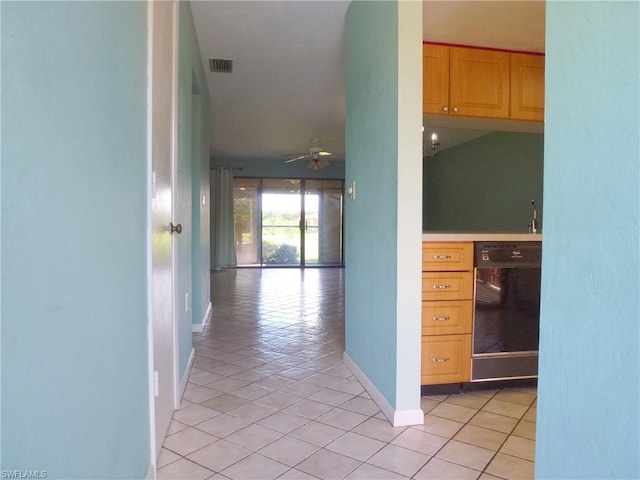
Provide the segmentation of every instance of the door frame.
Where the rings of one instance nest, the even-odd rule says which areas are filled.
[[[150,452],[150,464],[147,478],[155,478],[156,462],[165,433],[156,431],[156,423],[159,413],[156,408],[156,392],[160,375],[156,373],[156,357],[168,355],[170,359],[170,372],[166,371],[164,377],[169,377],[169,394],[172,412],[178,408],[180,400],[178,393],[178,374],[179,364],[178,331],[176,323],[175,306],[173,291],[175,282],[174,243],[169,224],[161,235],[168,235],[171,240],[171,286],[170,329],[170,352],[157,352],[159,346],[154,344],[154,335],[161,326],[154,314],[154,273],[159,267],[154,263],[153,252],[154,226],[158,229],[158,225],[154,225],[154,209],[153,202],[157,195],[164,195],[156,189],[156,171],[154,171],[154,150],[154,127],[157,123],[159,113],[154,106],[154,86],[157,91],[159,79],[154,76],[154,51],[156,47],[154,40],[154,31],[158,29],[157,18],[154,14],[155,0],[147,0],[147,184],[147,293],[148,315],[149,430]],[[171,7],[171,82],[172,99],[170,109],[170,118],[159,119],[170,124],[171,135],[167,157],[161,156],[162,163],[171,170],[171,191],[169,195],[169,217],[173,222],[173,184],[174,180],[177,144],[177,86],[178,74],[177,70],[179,11],[177,2],[171,0]],[[166,226],[160,225],[162,231]],[[162,435],[162,440],[157,435]]]
[[[171,173],[171,224],[178,224],[175,215],[175,199],[177,188],[179,149],[179,112],[178,108],[179,100],[179,58],[179,1],[171,0],[173,10],[172,15],[173,19],[172,40],[172,89],[171,112]],[[177,280],[177,249],[175,237],[171,232],[172,282],[172,301],[173,349],[172,353],[173,365],[173,385],[174,411],[179,408],[182,394],[180,387],[179,331],[178,324],[179,315],[177,310],[179,304],[176,290]]]

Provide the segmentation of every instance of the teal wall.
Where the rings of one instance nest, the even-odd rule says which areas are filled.
[[[438,153],[434,158],[424,157],[423,231],[481,232],[527,232],[532,215],[531,200],[535,198],[538,215],[539,232],[542,226],[543,152],[544,139],[542,134],[511,132],[496,132],[476,139]]]
[[[332,160],[329,156],[329,166],[320,170],[311,170],[306,167],[309,161],[302,160],[289,164],[285,164],[283,160],[251,159],[235,159],[231,160],[215,159],[211,159],[211,166],[224,166],[237,168],[234,172],[234,176],[243,177],[286,178],[307,178],[330,179],[344,179],[345,173],[345,161]]]
[[[345,199],[345,285],[346,351],[393,406],[396,402],[396,365],[397,359],[396,336],[397,257],[398,99],[398,6],[396,2],[352,2],[347,13],[346,32],[347,105],[346,111],[346,182],[356,179],[356,200]]]
[[[2,434],[1,469],[46,470],[49,478],[144,478],[150,461],[146,236],[147,232],[147,5],[143,2],[5,2],[0,3],[2,22],[2,168],[1,198],[2,230]]]
[[[191,10],[189,2],[180,2],[179,75],[180,94],[179,103],[179,114],[183,120],[181,134],[182,142],[180,152],[182,160],[189,165],[191,172],[191,181],[192,235],[191,239],[192,267],[191,271],[192,299],[191,324],[200,324],[210,302],[210,213],[209,162],[209,94]],[[184,345],[181,345],[181,367],[185,368],[191,349],[191,339],[190,326],[186,321],[184,331]],[[206,201],[202,204],[203,195]]]
[[[640,4],[636,2],[554,2],[547,2],[546,25],[546,103],[544,191],[545,201],[545,231],[542,272],[540,364],[536,457],[536,476],[540,478],[603,479],[640,478],[640,310],[640,262],[639,121],[640,93]]]

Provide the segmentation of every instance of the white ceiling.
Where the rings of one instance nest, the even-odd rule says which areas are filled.
[[[345,91],[344,46],[344,19],[350,2],[338,0],[328,1],[192,1],[191,6],[211,98],[211,156],[217,159],[279,159],[286,155],[307,152],[312,138],[319,137],[323,148],[333,153],[333,160],[344,159]],[[424,1],[424,40],[469,45],[538,52],[544,52],[544,1],[462,1]],[[208,67],[208,58],[233,59],[233,73],[211,73]],[[451,127],[437,124],[443,133]],[[444,148],[447,137],[439,132]],[[483,126],[474,124],[469,128],[475,130]],[[435,128],[433,123],[425,129]]]

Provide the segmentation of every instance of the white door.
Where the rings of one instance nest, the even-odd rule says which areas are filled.
[[[155,2],[149,2],[152,18],[152,42],[151,111],[152,190],[151,275],[151,302],[153,354],[153,365],[155,380],[155,432],[156,456],[158,455],[176,405],[177,379],[177,332],[174,315],[173,273],[174,269],[173,252],[174,236],[170,227],[173,217],[173,181],[176,152],[176,88],[177,6],[175,2]]]

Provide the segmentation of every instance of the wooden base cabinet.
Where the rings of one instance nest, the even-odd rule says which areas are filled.
[[[454,300],[471,299],[473,295],[473,271],[466,272],[422,272],[422,297],[423,301],[432,300]]]
[[[422,336],[428,336],[454,334],[465,334],[471,332],[471,325],[473,310],[472,300],[452,300],[450,301],[423,301],[422,306]]]
[[[423,242],[422,281],[422,342],[421,385],[428,385],[464,382],[470,381],[471,357],[471,341],[473,306],[473,242]]]
[[[421,384],[425,385],[451,383],[466,382],[470,380],[471,360],[470,356],[471,344],[471,333],[462,335],[445,335],[423,336],[422,345]]]

